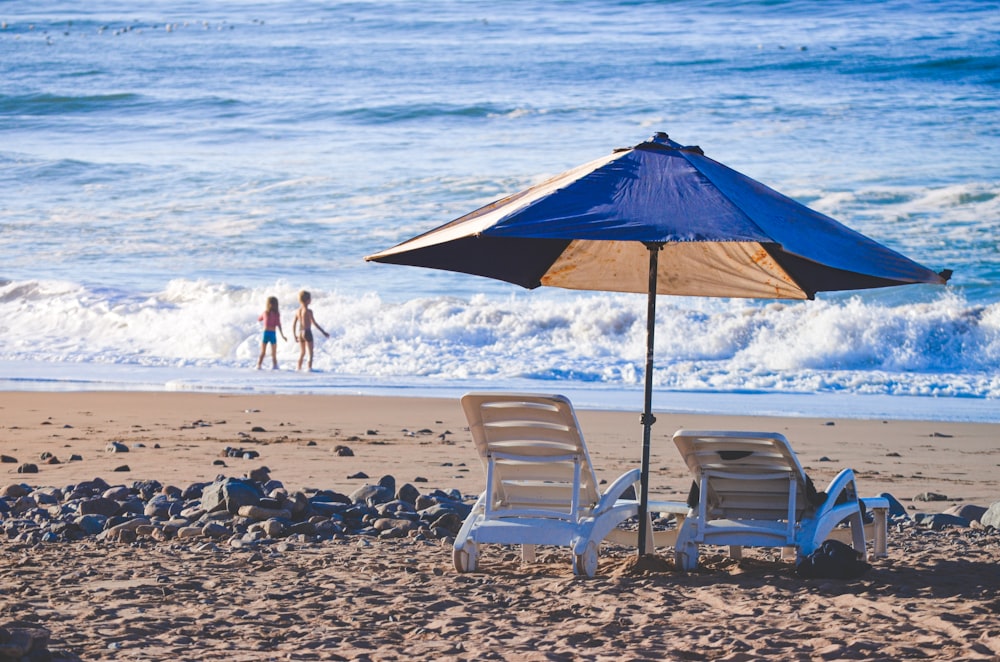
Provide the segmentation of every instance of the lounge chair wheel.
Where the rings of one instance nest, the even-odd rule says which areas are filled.
[[[587,545],[583,554],[574,554],[573,563],[573,571],[575,575],[579,575],[584,574],[589,577],[593,577],[596,574],[598,565],[598,546],[593,542],[589,542]]]
[[[476,570],[478,558],[478,549],[475,543],[467,542],[463,548],[455,548],[453,551],[453,560],[455,568],[459,573],[472,572]]]

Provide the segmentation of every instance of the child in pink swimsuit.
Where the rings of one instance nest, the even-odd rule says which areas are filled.
[[[272,296],[268,298],[265,311],[259,316],[258,321],[264,322],[264,329],[260,353],[257,364],[257,369],[261,369],[262,363],[265,356],[267,345],[270,344],[273,364],[273,369],[278,369],[278,365],[276,357],[276,348],[277,340],[276,331],[280,332],[283,340],[287,341],[281,326],[279,306],[277,298]]]

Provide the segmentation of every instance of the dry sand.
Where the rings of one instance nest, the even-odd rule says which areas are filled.
[[[672,570],[667,548],[637,566],[633,551],[614,547],[603,548],[598,577],[574,578],[565,550],[543,551],[534,565],[522,566],[513,550],[486,547],[479,572],[458,576],[451,567],[450,547],[439,542],[358,538],[314,544],[286,540],[261,550],[233,550],[196,541],[127,544],[93,541],[28,546],[0,537],[0,625],[17,621],[39,624],[51,632],[51,645],[89,660],[552,659],[1000,659],[1000,534],[955,528],[940,533],[906,526],[890,532],[888,559],[877,560],[868,575],[858,580],[802,580],[767,552],[751,550],[740,563],[709,553],[701,570],[686,574]],[[112,485],[147,479],[180,486],[264,467],[290,489],[328,488],[346,493],[387,473],[426,490],[456,488],[471,497],[485,482],[458,401],[409,398],[138,393],[17,393],[0,393],[0,452],[19,461],[0,465],[1,482],[56,487],[100,477]],[[888,491],[917,512],[940,512],[954,504],[988,505],[1000,499],[1000,425],[711,416],[661,413],[653,430],[652,498],[682,500],[691,481],[668,437],[678,428],[778,430],[787,436],[819,488],[845,466],[854,467],[864,496]],[[578,415],[600,478],[610,480],[637,464],[641,427],[636,413],[580,411]],[[226,446],[256,450],[257,459],[219,458]],[[948,500],[928,503],[912,500],[926,491],[946,495]],[[106,453],[110,441],[128,444],[129,453]],[[18,465],[35,462],[38,474],[17,474]],[[354,457],[338,456],[336,446],[351,447]],[[56,456],[58,465],[41,460],[43,452]],[[370,480],[347,478],[364,471]]]

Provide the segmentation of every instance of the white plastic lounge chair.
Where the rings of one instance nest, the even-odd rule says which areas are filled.
[[[472,436],[486,470],[486,488],[465,521],[454,543],[454,565],[459,572],[473,571],[477,568],[479,544],[489,543],[522,545],[522,556],[525,563],[534,560],[534,545],[566,546],[571,549],[574,574],[593,576],[597,570],[599,547],[602,540],[622,522],[638,515],[638,500],[621,498],[624,492],[639,481],[640,469],[631,470],[620,477],[601,495],[598,491],[598,484],[571,402],[563,396],[495,393],[469,393],[461,398]]]
[[[841,521],[850,523],[851,545],[864,555],[866,551],[863,518],[853,471],[845,468],[831,481],[821,502],[785,437],[778,433],[680,430],[672,437],[697,485],[696,503],[681,524],[675,546],[675,558],[678,568],[691,571],[697,567],[700,544],[730,546],[730,556],[739,558],[743,547],[782,547],[784,552],[794,551],[797,556],[808,555],[828,539]],[[879,499],[872,499],[871,504],[876,507],[876,555],[885,555],[885,510]]]

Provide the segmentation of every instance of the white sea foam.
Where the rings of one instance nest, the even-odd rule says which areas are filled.
[[[875,393],[889,395],[941,395],[1000,399],[1000,305],[971,305],[956,294],[944,294],[925,302],[889,306],[860,297],[785,304],[661,297],[657,324],[655,385],[670,390]],[[315,289],[312,304],[318,323],[331,334],[330,340],[317,333],[315,368],[328,375],[389,379],[472,380],[501,387],[520,380],[544,385],[573,384],[637,386],[642,378],[645,353],[645,302],[642,297],[610,294],[524,293],[516,296],[426,297],[388,303],[372,292],[358,297]],[[259,349],[259,315],[267,296],[276,295],[282,303],[284,334],[290,338],[297,291],[286,281],[264,288],[240,288],[204,281],[172,280],[163,291],[137,294],[54,281],[8,283],[0,287],[0,330],[8,340],[0,352],[0,361],[63,362],[152,367],[188,366],[234,368],[253,366]],[[293,342],[279,342],[279,361],[292,368],[300,352]]]

